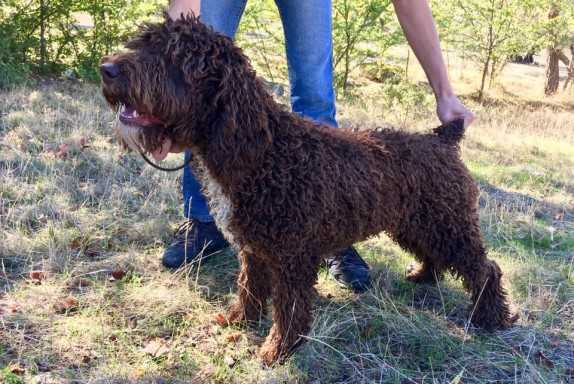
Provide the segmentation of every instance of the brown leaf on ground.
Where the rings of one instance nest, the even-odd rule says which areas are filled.
[[[64,144],[60,144],[58,148],[54,153],[55,157],[61,159],[65,158],[68,156],[70,149],[70,148],[69,144],[63,143]]]
[[[15,362],[11,362],[8,366],[8,370],[12,373],[16,375],[21,376],[25,374],[25,368],[20,365],[19,363]]]
[[[92,280],[87,279],[78,277],[79,278],[75,278],[70,281],[69,281],[67,285],[68,289],[77,289],[89,287],[93,285],[94,284]]]
[[[0,315],[6,314],[17,313],[21,310],[17,303],[7,300],[1,300],[0,303]]]
[[[88,140],[89,139],[85,137],[81,137],[73,142],[73,146],[74,145],[81,150],[82,150],[89,147]]]
[[[229,323],[225,315],[221,313],[219,313],[214,317],[214,321],[219,325],[223,327],[225,327],[229,325]]]
[[[117,280],[121,280],[126,275],[126,271],[122,269],[114,269],[111,274],[113,278],[113,279]]]
[[[69,296],[65,298],[60,300],[56,303],[54,304],[54,308],[55,312],[61,314],[77,310],[78,306],[79,303],[77,299],[71,296]]]
[[[29,274],[29,278],[34,281],[40,281],[45,280],[48,276],[48,272],[39,270],[35,270],[37,271],[31,271]]]
[[[83,246],[81,238],[78,237],[78,238],[73,239],[68,245],[70,249],[75,250],[81,250]]]
[[[546,367],[551,369],[554,368],[554,364],[547,356],[546,357],[542,351],[538,351],[535,355],[535,359],[537,363],[545,366]]]
[[[242,335],[240,332],[235,332],[230,334],[225,337],[226,341],[231,342],[237,342],[241,339]]]
[[[86,137],[82,137],[78,139],[67,140],[69,141],[59,144],[56,149],[52,146],[47,147],[46,152],[53,155],[55,158],[64,159],[73,153],[78,153],[89,147],[88,143],[88,139]]]
[[[166,355],[170,350],[167,342],[160,338],[156,338],[147,342],[143,349],[142,347],[142,352],[150,355],[155,358],[157,358]]]

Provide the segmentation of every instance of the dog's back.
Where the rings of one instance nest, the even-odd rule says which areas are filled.
[[[439,209],[447,211],[454,209],[448,205],[465,209],[476,203],[476,188],[460,158],[458,145],[464,133],[463,123],[455,122],[439,127],[431,133],[412,133],[391,129],[368,130],[356,132],[317,125],[302,119],[295,118],[296,125],[279,128],[274,132],[275,140],[268,156],[257,167],[258,188],[271,190],[259,204],[269,207],[269,211],[280,213],[282,217],[275,222],[289,223],[289,228],[282,228],[294,232],[294,237],[304,238],[322,252],[327,252],[383,231],[393,234],[422,212]],[[293,123],[292,114],[286,121]]]

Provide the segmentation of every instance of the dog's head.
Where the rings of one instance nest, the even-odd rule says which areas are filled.
[[[254,75],[246,58],[230,39],[215,32],[192,15],[173,21],[167,17],[163,23],[149,23],[142,26],[136,36],[126,44],[126,51],[102,59],[101,72],[103,93],[109,104],[118,111],[116,130],[123,145],[138,151],[152,153],[156,159],[165,157],[170,148],[184,149],[195,146],[202,140],[208,140],[212,129],[218,126],[217,121],[229,108],[225,103],[230,94],[238,91],[242,84],[237,84],[236,78]],[[237,76],[237,71],[244,72],[242,76]]]

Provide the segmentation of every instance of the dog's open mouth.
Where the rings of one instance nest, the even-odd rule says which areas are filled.
[[[127,104],[122,104],[120,108],[119,117],[120,121],[125,124],[135,126],[145,127],[153,125],[157,125],[164,126],[164,122],[160,119],[152,115],[138,112],[136,108],[131,105]]]
[[[118,113],[116,131],[120,140],[125,147],[138,152],[151,154],[155,160],[160,161],[164,159],[169,154],[172,149],[172,141],[166,133],[166,124],[160,119],[150,114],[140,112],[133,106],[129,104],[121,104]]]

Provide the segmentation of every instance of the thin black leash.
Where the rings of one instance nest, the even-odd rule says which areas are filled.
[[[152,166],[152,167],[162,171],[169,172],[173,172],[178,171],[184,168],[190,164],[193,158],[194,157],[190,156],[189,159],[179,166],[174,168],[169,168],[163,167],[152,162],[145,154],[146,153],[139,151],[140,154],[145,161],[147,163]]]

